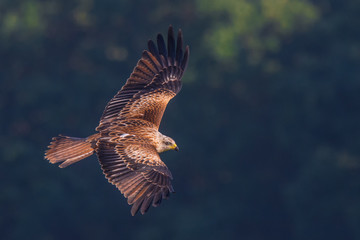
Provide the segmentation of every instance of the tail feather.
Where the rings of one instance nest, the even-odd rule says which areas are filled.
[[[66,167],[72,164],[90,156],[95,152],[92,146],[92,142],[89,140],[92,136],[88,138],[79,138],[64,136],[59,136],[53,138],[51,143],[48,147],[48,149],[45,154],[45,158],[50,161],[51,164],[57,163],[61,163],[58,167],[62,168]]]

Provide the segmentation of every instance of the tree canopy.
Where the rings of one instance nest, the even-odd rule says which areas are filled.
[[[83,0],[64,1],[54,0],[2,0],[0,4],[0,126],[1,158],[0,239],[146,239],[360,239],[360,94],[360,29],[360,2],[353,0],[340,1],[280,0],[233,0],[117,1]],[[144,216],[131,217],[125,200],[119,192],[105,180],[95,156],[65,169],[59,169],[45,161],[43,155],[51,137],[61,134],[77,137],[85,137],[93,133],[106,104],[123,85],[146,47],[148,39],[155,39],[158,32],[165,33],[170,24],[183,30],[184,40],[191,50],[189,66],[184,76],[182,91],[170,102],[159,130],[175,139],[181,150],[177,153],[166,153],[160,156],[173,173],[175,194],[156,209],[152,209]]]

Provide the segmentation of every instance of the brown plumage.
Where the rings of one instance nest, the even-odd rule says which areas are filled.
[[[132,205],[131,214],[135,215],[139,210],[143,215],[151,206],[157,207],[163,198],[167,198],[174,190],[171,184],[172,174],[160,158],[159,153],[169,150],[179,150],[174,140],[162,134],[158,131],[163,114],[168,103],[181,89],[181,79],[188,63],[189,49],[188,45],[183,53],[183,42],[181,29],[178,33],[177,40],[175,40],[173,29],[171,25],[168,31],[167,48],[161,33],[157,37],[157,44],[150,40],[148,44],[148,50],[145,50],[125,85],[121,89],[110,101],[105,108],[96,133],[86,138],[76,138],[64,136],[54,137],[44,157],[52,163],[62,163],[58,166],[63,168],[90,156],[96,152],[104,174],[109,182],[115,185],[128,200],[128,204]]]

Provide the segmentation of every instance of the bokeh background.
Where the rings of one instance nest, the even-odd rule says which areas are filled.
[[[70,0],[0,0],[0,11],[0,239],[37,239],[41,240],[76,239],[283,239],[360,239],[360,1],[298,0],[154,0]],[[185,41],[191,48],[189,67],[183,79],[183,89],[167,108],[160,130],[176,140],[182,151],[164,153],[162,157],[174,175],[173,184],[176,192],[158,208],[151,208],[146,215],[131,217],[130,208],[123,197],[104,177],[95,156],[65,169],[60,169],[44,160],[43,156],[51,137],[60,134],[79,137],[85,137],[93,133],[106,104],[123,85],[147,45],[147,39],[155,39],[158,32],[165,34],[170,24],[183,30]]]

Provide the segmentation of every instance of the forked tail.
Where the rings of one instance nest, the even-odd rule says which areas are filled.
[[[58,167],[62,168],[66,167],[72,164],[90,156],[94,153],[94,149],[92,144],[97,134],[96,134],[86,138],[79,138],[64,136],[60,136],[52,138],[51,144],[47,147],[49,148],[45,154],[45,158],[50,161],[51,164],[57,163],[61,163]]]

